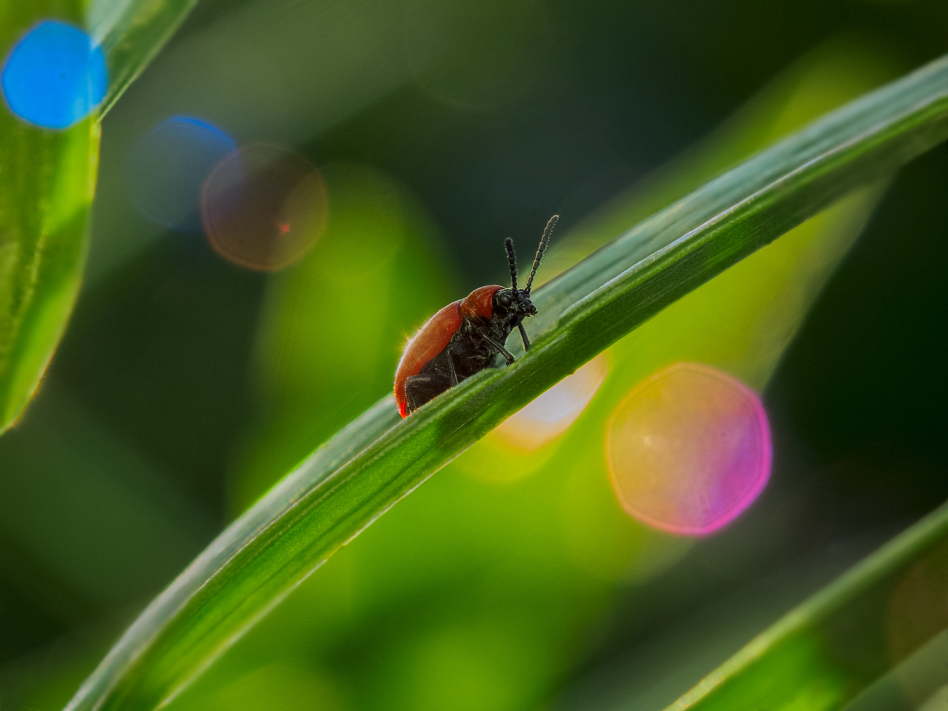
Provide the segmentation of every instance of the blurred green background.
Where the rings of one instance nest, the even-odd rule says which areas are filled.
[[[707,179],[817,116],[948,50],[948,4],[940,0],[578,2],[527,0],[202,0],[170,44],[105,118],[90,260],[78,308],[38,394],[14,429],[0,439],[0,709],[60,709],[128,622],[230,521],[307,454],[388,390],[405,339],[435,310],[479,285],[504,281],[503,237],[532,245],[549,214],[563,215],[541,282]],[[525,448],[503,433],[490,436],[437,475],[332,559],[170,706],[174,709],[661,709],[778,616],[948,497],[944,315],[948,306],[948,152],[939,149],[914,162],[890,183],[858,193],[707,284],[619,343],[600,362],[602,385],[567,432]],[[761,499],[729,528],[699,541],[652,531],[624,516],[609,487],[602,450],[604,422],[632,385],[676,360],[698,360],[725,369],[762,392],[774,430],[775,472]],[[127,191],[128,153],[146,130],[174,114],[201,116],[245,144],[262,141],[293,149],[319,167],[329,191],[327,230],[304,260],[273,275],[248,271],[219,258],[201,236],[165,231],[139,216]]]

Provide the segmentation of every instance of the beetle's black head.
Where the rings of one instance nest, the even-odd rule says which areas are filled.
[[[505,243],[511,276],[512,288],[498,291],[494,296],[493,302],[495,313],[502,316],[510,315],[514,317],[517,323],[527,316],[537,315],[537,311],[530,298],[532,283],[543,255],[548,245],[554,227],[559,219],[559,215],[553,215],[545,227],[525,289],[517,289],[517,269],[516,256],[512,239],[506,238]]]
[[[497,316],[504,317],[511,316],[515,317],[515,321],[519,321],[528,316],[537,315],[537,310],[530,299],[529,294],[524,290],[511,288],[499,290],[495,293],[493,299],[493,311]]]

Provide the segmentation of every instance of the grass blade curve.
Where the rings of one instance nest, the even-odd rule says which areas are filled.
[[[948,506],[943,506],[888,543],[766,630],[670,707],[666,711],[696,711],[756,709],[805,709],[821,711],[843,708],[853,700],[853,709],[898,708],[920,707],[948,678],[944,665],[945,640],[944,617],[918,591],[935,590],[926,597],[934,601],[946,588],[943,572],[948,561]],[[928,651],[941,671],[920,675],[905,671]]]

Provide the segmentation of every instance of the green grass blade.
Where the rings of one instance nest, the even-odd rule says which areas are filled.
[[[93,116],[64,131],[45,130],[20,121],[4,106],[0,111],[0,434],[13,424],[37,388],[63,332],[78,293],[88,247],[88,212],[94,194],[99,145],[98,116]],[[104,45],[111,81],[104,108],[111,105],[167,39],[197,0],[95,0],[86,13],[87,23],[83,23],[82,1],[67,3],[50,1],[13,4],[0,11],[0,49],[5,55],[22,34],[39,20],[57,17],[87,28]]]
[[[41,129],[15,118],[5,105],[0,110],[0,433],[14,422],[37,387],[62,332],[78,292],[87,246],[87,216],[93,193],[98,154],[99,129],[90,118],[63,132]],[[72,12],[61,3],[39,2],[22,4],[0,11],[0,51],[5,55],[24,32],[37,21],[51,15],[75,22],[79,17],[79,2],[73,3]]]
[[[889,543],[765,631],[666,711],[754,710],[758,709],[824,711],[841,708],[852,700],[852,709],[917,708],[948,681],[948,671],[945,667],[945,630],[948,620],[943,601],[948,592],[944,571],[948,568],[948,506],[943,506]],[[926,658],[937,653],[937,671]],[[923,665],[929,667],[924,675],[912,671]]]
[[[533,349],[509,368],[483,372],[402,422],[388,396],[326,444],[233,524],[142,614],[75,696],[68,709],[153,708],[176,693],[261,616],[338,549],[426,479],[512,413],[670,303],[816,213],[852,189],[884,177],[915,156],[948,138],[948,60],[942,59],[839,110],[734,169],[638,225],[535,293],[540,316],[532,319]]]
[[[93,37],[101,44],[106,55],[109,72],[109,88],[101,107],[100,118],[111,109],[115,102],[165,44],[196,4],[198,0],[92,0],[86,12],[87,26]]]

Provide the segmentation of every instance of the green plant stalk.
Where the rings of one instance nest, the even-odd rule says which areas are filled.
[[[540,315],[532,320],[533,349],[512,366],[481,373],[401,422],[391,397],[385,398],[328,442],[225,531],[180,577],[145,610],[74,697],[67,709],[154,708],[177,693],[247,629],[337,550],[440,468],[521,407],[673,301],[832,203],[850,190],[883,177],[948,137],[948,60],[942,59],[829,115],[718,178],[640,224],[535,293]]]
[[[894,539],[771,626],[667,709],[667,711],[697,711],[757,709],[807,709],[811,711],[838,709],[886,672],[897,659],[886,636],[886,623],[891,623],[893,591],[914,570],[924,569],[925,564],[943,572],[948,552],[948,505],[943,506]],[[915,651],[941,629],[938,619],[914,620],[915,648],[898,652]]]

